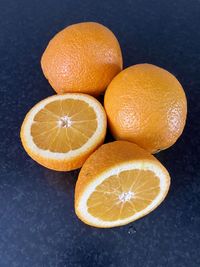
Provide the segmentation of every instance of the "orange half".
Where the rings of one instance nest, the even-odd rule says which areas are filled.
[[[96,99],[88,95],[73,93],[75,94],[55,95],[43,100],[33,107],[26,116],[21,129],[21,138],[23,146],[27,152],[35,161],[48,168],[61,171],[67,171],[81,167],[84,162],[87,158],[104,140],[106,132],[106,116],[102,106]]]
[[[156,208],[164,199],[169,189],[170,179],[168,172],[160,162],[152,155],[136,145],[125,141],[116,141],[102,146],[90,156],[81,169],[76,186],[75,195],[75,207],[76,213],[81,220],[90,225],[98,227],[112,227],[127,224],[147,214]]]

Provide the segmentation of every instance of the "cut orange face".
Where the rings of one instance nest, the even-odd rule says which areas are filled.
[[[156,158],[135,144],[124,141],[116,141],[102,146],[90,156],[81,169],[76,186],[75,195],[75,207],[76,213],[81,220],[90,225],[98,227],[112,227],[126,224],[146,215],[157,207],[164,199],[168,191],[170,183],[170,178],[168,172]]]
[[[97,100],[89,95],[75,93],[73,94],[57,95],[49,97],[35,105],[26,116],[21,129],[21,138],[23,146],[27,152],[35,161],[48,168],[61,171],[67,171],[81,167],[84,162],[87,158],[104,140],[106,132],[106,116],[102,106]]]

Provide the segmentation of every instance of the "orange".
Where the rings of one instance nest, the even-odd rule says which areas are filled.
[[[98,227],[112,227],[124,225],[144,216],[156,208],[164,199],[169,189],[170,183],[170,177],[167,171],[159,161],[148,152],[134,144],[126,141],[117,141],[100,146],[86,161],[81,170],[76,184],[75,193],[75,210],[78,217],[87,224]]]
[[[169,72],[159,67],[149,64],[139,64],[125,69],[116,76],[109,85],[105,93],[104,104],[108,119],[110,129],[114,137],[118,140],[125,140],[133,142],[150,152],[154,153],[167,148],[173,145],[182,133],[186,121],[187,107],[186,97],[183,88],[177,79]]]
[[[34,106],[27,114],[22,125],[20,134],[22,143],[26,151],[35,161],[48,168],[60,171],[67,171],[80,168],[89,155],[100,145],[103,143],[106,132],[106,116],[102,106],[96,99],[88,95],[75,93],[73,94],[57,95],[46,98]]]
[[[100,24],[92,22],[85,22],[68,26],[63,30],[56,34],[49,43],[43,55],[42,54],[41,64],[44,74],[55,91],[60,94],[68,92],[78,92],[87,93],[96,96],[103,92],[114,76],[122,70],[122,58],[120,46],[114,34],[106,27]]]

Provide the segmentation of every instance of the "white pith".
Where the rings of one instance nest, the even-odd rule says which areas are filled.
[[[106,117],[104,113],[100,103],[99,103],[92,97],[82,94],[73,94],[67,93],[69,94],[51,96],[40,102],[29,112],[27,116],[26,123],[24,124],[23,133],[22,133],[25,141],[30,149],[31,148],[32,153],[40,155],[41,157],[58,160],[64,160],[71,159],[77,155],[83,154],[96,144],[99,137],[105,135],[106,129]],[[73,99],[82,100],[91,106],[96,115],[97,121],[97,129],[84,145],[79,148],[65,153],[53,152],[49,150],[45,150],[41,149],[35,144],[31,135],[31,128],[35,115],[48,104],[57,100],[64,100],[67,99]]]
[[[141,217],[157,207],[164,197],[169,187],[169,178],[163,170],[157,165],[149,161],[143,161],[139,162],[126,163],[122,164],[117,168],[115,167],[105,172],[94,180],[86,189],[83,193],[78,202],[77,210],[79,214],[81,214],[82,219],[90,224],[101,227],[112,227],[125,224],[135,220]],[[87,201],[92,193],[94,192],[96,187],[101,184],[104,180],[111,176],[116,175],[123,171],[130,170],[135,170],[133,169],[144,170],[149,170],[155,173],[160,181],[160,191],[156,198],[144,209],[127,218],[114,221],[104,221],[100,219],[93,216],[88,212]],[[133,196],[134,198],[134,193]]]
[[[71,126],[72,125],[72,121],[70,117],[66,116],[63,116],[59,118],[58,123],[58,127],[63,128],[67,128]]]
[[[134,193],[130,191],[126,192],[122,192],[124,193],[120,194],[118,198],[119,198],[119,201],[124,203],[125,202],[130,200],[134,197]]]

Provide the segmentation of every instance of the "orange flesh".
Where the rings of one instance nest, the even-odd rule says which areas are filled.
[[[160,191],[160,183],[159,179],[153,172],[144,170],[129,170],[121,172],[117,175],[111,176],[99,185],[91,195],[87,202],[88,212],[95,217],[101,219],[105,221],[114,221],[127,218],[144,209],[151,204]]]
[[[56,152],[65,153],[79,148],[85,144],[91,137],[94,133],[97,127],[96,115],[92,108],[86,103],[84,101],[72,99],[66,99],[64,100],[59,100],[52,102],[48,104],[41,110],[35,115],[33,123],[31,127],[31,134],[33,138],[34,143],[40,148],[44,150],[49,150],[52,152]]]

